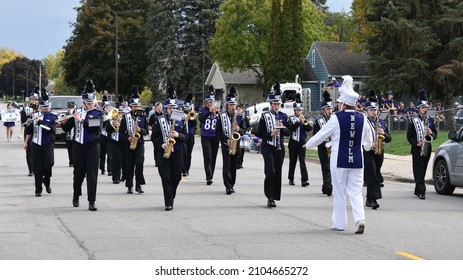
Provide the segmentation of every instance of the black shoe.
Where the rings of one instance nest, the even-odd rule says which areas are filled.
[[[229,195],[233,193],[232,189],[231,188],[226,190],[226,194]]]
[[[301,186],[302,184],[302,188],[303,187],[309,186],[310,185],[309,182],[305,181],[307,182],[302,182]]]
[[[113,184],[119,184],[120,183],[119,179],[115,179],[114,181],[113,179]]]
[[[108,176],[112,176],[112,172],[108,171]]]
[[[41,193],[36,192],[35,195],[37,197],[41,197]]]
[[[52,190],[50,186],[46,186],[46,191],[48,194],[52,193]]]
[[[367,199],[366,202],[365,206],[368,207],[372,207],[372,203],[371,200]]]
[[[92,211],[97,211],[97,206],[96,208],[95,202],[89,202],[89,210]]]
[[[186,177],[187,175],[187,173],[186,172],[182,172],[182,177]]]
[[[289,180],[289,185],[295,185],[295,184],[293,180]]]
[[[169,205],[165,207],[165,211],[169,211],[173,210],[173,206],[171,205]]]
[[[144,193],[144,192],[141,187],[142,186],[136,186],[135,191],[136,189],[136,192],[140,193]]]
[[[381,206],[377,203],[378,202],[374,200],[372,201],[371,202],[371,206],[373,210],[375,210]]]
[[[207,185],[211,185],[213,183],[212,180],[207,180]]]
[[[79,196],[73,196],[73,198],[72,202],[74,207],[79,207]]]
[[[231,192],[234,193],[235,193],[235,192],[234,188],[231,188]]]
[[[101,175],[105,175],[105,171],[103,169],[101,172]]]
[[[29,171],[28,176],[33,176],[33,174],[34,173],[30,172]]]
[[[417,197],[419,197],[419,199],[424,200],[425,198],[425,194],[423,194],[425,193],[421,194]]]
[[[132,187],[128,187],[127,193],[129,194],[133,194],[133,188]]]
[[[241,165],[237,165],[237,169],[242,169],[244,167]]]
[[[322,189],[322,193],[328,196],[331,196],[332,194],[332,186],[323,186]]]
[[[275,201],[272,199],[268,199],[267,206],[267,207],[271,208],[272,207],[276,207]]]
[[[125,177],[121,177],[120,180],[122,182],[124,182],[126,180]]]
[[[382,183],[380,183],[380,187],[384,187],[384,184]]]

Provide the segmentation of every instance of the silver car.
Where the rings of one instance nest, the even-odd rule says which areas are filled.
[[[433,164],[433,176],[434,186],[437,193],[445,195],[452,195],[456,186],[463,186],[463,127],[457,131],[448,131],[448,138],[450,139],[443,143],[436,149]]]

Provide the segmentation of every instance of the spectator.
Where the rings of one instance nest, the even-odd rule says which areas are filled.
[[[406,109],[406,112],[408,120],[410,121],[413,116],[417,114],[417,111],[413,102],[410,102]]]
[[[249,150],[251,151],[255,151],[260,154],[261,152],[261,147],[262,139],[256,136],[254,136],[250,142]]]
[[[335,77],[332,77],[331,80],[328,85],[329,88],[339,88],[340,86],[338,82],[337,82]]]
[[[407,115],[407,111],[403,103],[404,102],[399,102],[399,105],[397,106],[398,120],[398,128],[400,131],[401,127],[401,122],[404,122],[405,126],[404,125],[405,129],[408,128],[409,120],[409,119]]]
[[[437,127],[441,130],[445,129],[445,117],[442,111],[444,110],[444,109],[441,102],[437,102],[436,105],[436,115],[435,120],[436,118]]]

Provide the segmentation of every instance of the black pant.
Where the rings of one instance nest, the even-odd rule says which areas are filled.
[[[66,146],[68,154],[69,165],[72,165],[73,163],[72,151],[73,149],[73,142],[75,141],[71,140],[66,140]]]
[[[330,168],[330,158],[328,157],[328,153],[324,142],[320,145],[319,145],[317,150],[321,168],[322,172],[323,183],[322,190],[324,189],[330,193],[331,193],[332,189],[332,184]]]
[[[35,183],[35,193],[42,194],[42,183],[49,188],[50,184],[50,179],[52,175],[52,167],[54,164],[54,145],[52,144],[40,146],[32,142],[31,152],[31,156],[33,163],[33,167]]]
[[[163,157],[165,151],[159,148],[156,155],[156,160],[158,164],[158,171],[161,178],[163,190],[165,206],[173,206],[174,200],[176,196],[176,191],[179,183],[181,179],[181,164],[183,156],[182,154],[182,150],[178,151],[174,150],[171,154],[170,158],[167,159]]]
[[[73,181],[74,196],[82,196],[82,185],[84,178],[86,178],[87,184],[87,189],[88,201],[92,202],[96,201],[97,182],[98,174],[98,167],[100,147],[99,143],[85,144],[81,144],[75,141],[73,144],[74,176]]]
[[[264,161],[264,169],[265,175],[264,186],[264,190],[265,196],[269,199],[280,200],[281,195],[282,175],[282,167],[284,155],[284,150],[277,150],[276,147],[269,145],[266,143],[262,143],[262,153]]]
[[[123,152],[125,164],[125,179],[126,177],[125,186],[129,188],[133,187],[133,178],[135,174],[135,182],[136,186],[145,185],[145,181],[143,173],[144,163],[144,154],[145,152],[144,147],[144,143],[138,143],[135,150],[130,150],[130,142],[126,142],[124,145],[124,152]]]
[[[111,163],[112,159],[111,152],[109,146],[109,141],[107,136],[101,135],[100,138],[100,155],[99,168],[101,171],[105,171],[105,162],[106,162],[107,169],[106,169],[108,172],[112,172]]]
[[[31,154],[32,140],[32,136],[29,140],[26,151],[26,161],[28,168],[29,174],[32,174],[33,172],[33,163]],[[26,139],[26,132],[25,134],[26,129],[24,129],[24,139]]]
[[[246,148],[240,148],[240,150],[239,148],[237,152],[238,154],[237,165],[241,167],[242,167],[244,159],[245,149]]]
[[[367,200],[376,200],[382,198],[381,188],[380,186],[379,169],[382,162],[383,156],[381,155],[375,155],[375,151],[363,151],[364,159],[364,179],[367,185],[367,194],[366,196]]]
[[[294,180],[294,175],[298,158],[300,164],[301,182],[308,182],[308,173],[305,160],[306,154],[306,150],[307,149],[303,148],[304,143],[292,140],[290,140],[288,145],[289,151],[289,161],[290,159],[289,166],[288,179],[292,181]]]
[[[213,178],[214,173],[215,169],[216,161],[219,145],[219,139],[216,137],[206,137],[202,136],[201,138],[201,142],[203,154],[204,163],[204,167],[206,175],[206,180],[212,180]]]
[[[221,149],[223,161],[223,165],[222,174],[224,184],[226,189],[228,190],[234,188],[234,186],[236,181],[236,177],[237,163],[238,152],[234,155],[230,155],[229,152],[229,147],[226,145],[221,144]],[[237,152],[239,149],[239,145],[238,143]]]
[[[195,142],[195,136],[190,134],[189,133],[187,142],[183,143],[183,150],[184,156],[183,154],[182,169],[182,173],[189,173],[190,167],[191,167],[191,163],[192,153]]]
[[[420,156],[420,147],[413,147],[412,150],[412,158],[413,172],[415,183],[415,187],[414,194],[416,195],[425,194],[426,192],[425,180],[425,176],[429,160],[430,160],[431,153],[427,153],[429,154],[425,156]],[[431,147],[429,147],[429,150],[431,150]]]
[[[123,144],[120,142],[113,141],[109,141],[109,146],[111,153],[112,158],[111,163],[112,180],[115,181],[119,181],[121,177],[122,161],[123,148]]]

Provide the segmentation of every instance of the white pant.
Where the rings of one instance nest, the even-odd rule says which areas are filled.
[[[331,174],[332,180],[334,201],[332,218],[333,228],[344,230],[347,222],[346,203],[346,194],[348,195],[352,209],[354,223],[360,220],[365,220],[365,214],[363,204],[362,190],[363,184],[363,168],[355,169],[340,168],[336,167],[336,162],[331,162]]]

